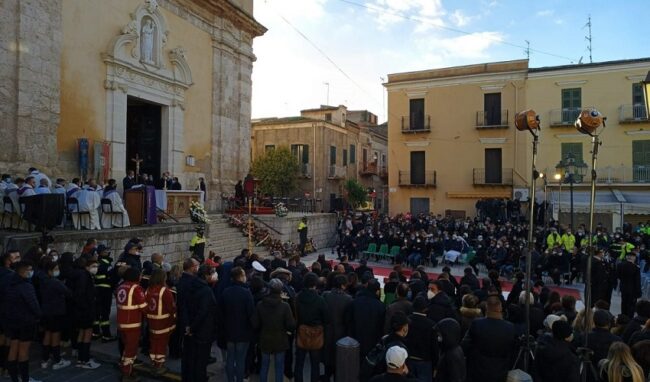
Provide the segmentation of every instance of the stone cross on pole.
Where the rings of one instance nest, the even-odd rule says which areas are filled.
[[[140,163],[143,162],[143,159],[139,158],[139,154],[138,156],[137,152],[135,158],[130,159],[136,164],[136,177],[139,177],[140,175]]]

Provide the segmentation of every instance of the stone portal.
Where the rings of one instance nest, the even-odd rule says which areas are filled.
[[[157,180],[165,169],[161,169],[161,123],[162,107],[156,104],[147,102],[137,98],[128,96],[127,99],[127,112],[126,123],[127,127],[126,146],[126,155],[125,160],[128,170],[136,171],[136,163],[131,159],[137,156],[142,159],[140,166],[140,174],[146,173],[153,176]]]

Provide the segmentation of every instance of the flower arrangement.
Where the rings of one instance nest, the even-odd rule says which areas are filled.
[[[276,204],[274,209],[276,217],[286,217],[288,214],[288,209],[282,202]]]
[[[205,210],[201,204],[194,201],[190,203],[190,217],[193,223],[204,224],[208,224],[210,221]]]

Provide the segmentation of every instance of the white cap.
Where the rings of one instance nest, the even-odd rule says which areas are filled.
[[[387,350],[386,355],[386,363],[389,369],[398,369],[402,367],[408,357],[407,351],[403,348],[399,346],[392,346]]]
[[[260,263],[257,261],[253,261],[252,266],[256,271],[261,272],[266,272],[266,268]]]
[[[552,314],[551,314],[546,317],[546,318],[543,323],[545,327],[549,330],[552,330],[553,324],[557,321],[561,320],[565,320],[566,322],[566,318],[564,316],[560,316]]]

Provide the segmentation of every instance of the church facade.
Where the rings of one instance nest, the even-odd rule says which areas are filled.
[[[21,175],[32,165],[52,175],[68,178],[77,176],[121,179],[139,163],[139,170],[157,177],[166,170],[178,177],[185,189],[195,189],[201,176],[206,179],[208,190],[209,209],[216,208],[222,192],[231,192],[235,183],[247,174],[250,163],[250,128],[253,55],[252,40],[267,30],[253,18],[253,0],[6,0],[0,3],[0,132],[4,142],[0,155],[0,168]]]

